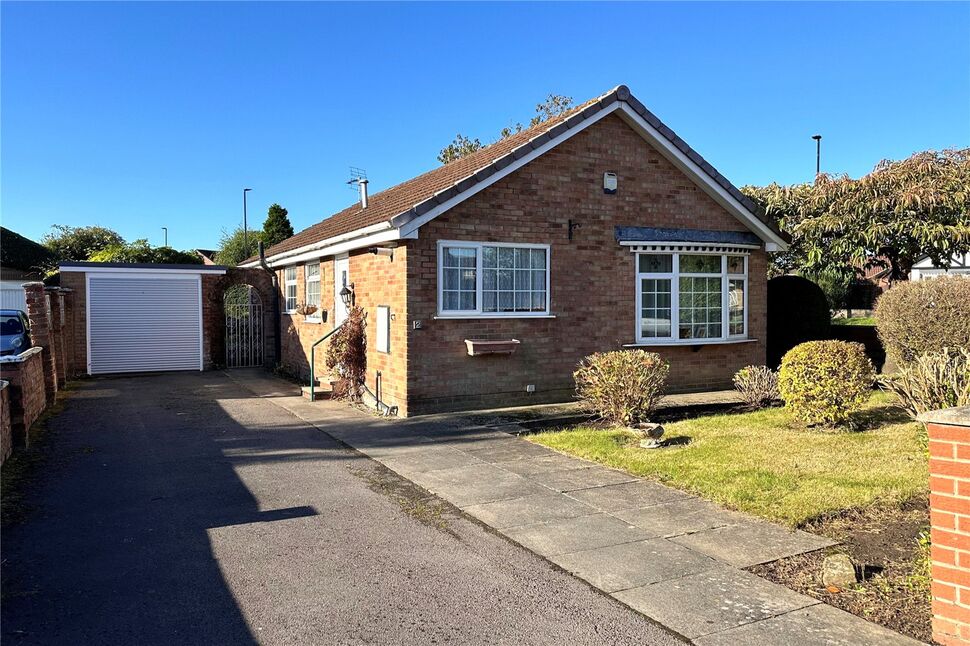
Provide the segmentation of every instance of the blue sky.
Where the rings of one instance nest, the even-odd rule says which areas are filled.
[[[109,226],[129,239],[146,238],[158,245],[165,225],[175,248],[215,247],[221,231],[241,223],[241,188],[250,186],[250,223],[259,228],[270,203],[284,204],[299,230],[350,204],[356,197],[345,185],[351,165],[366,168],[375,192],[436,166],[436,153],[459,132],[489,140],[511,121],[526,121],[547,93],[567,94],[582,102],[621,83],[737,185],[809,181],[814,173],[814,132],[822,133],[822,170],[861,176],[882,158],[903,158],[918,150],[970,146],[970,3],[471,4],[157,3],[3,3],[0,7],[0,129],[0,216],[5,226],[37,240],[54,224]]]

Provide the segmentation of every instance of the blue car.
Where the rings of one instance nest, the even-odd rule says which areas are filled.
[[[0,356],[17,355],[31,347],[29,332],[29,322],[27,316],[23,311],[15,310],[0,310]]]

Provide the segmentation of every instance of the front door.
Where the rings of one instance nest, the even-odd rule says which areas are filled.
[[[334,304],[333,308],[334,314],[334,326],[340,325],[346,319],[348,314],[348,310],[341,297],[340,293],[343,288],[349,285],[349,256],[337,256],[334,261]]]

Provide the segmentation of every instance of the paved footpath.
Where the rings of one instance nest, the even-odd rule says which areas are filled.
[[[273,402],[454,505],[500,533],[700,646],[738,644],[847,646],[864,644],[909,645],[920,643],[750,573],[742,568],[833,545],[828,539],[733,512],[680,491],[547,449],[493,429],[425,419],[381,420],[333,401],[310,402],[293,394],[297,388],[261,373],[229,373],[258,396],[271,397]]]

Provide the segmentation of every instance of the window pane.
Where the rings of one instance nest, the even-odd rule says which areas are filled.
[[[463,267],[470,267],[474,268],[476,265],[476,250],[472,249],[459,249],[459,255],[462,268]]]
[[[528,272],[522,271],[514,271],[514,289],[517,291],[528,291],[530,288]]]
[[[483,247],[483,267],[489,268],[493,268],[497,266],[497,249],[494,247]]]
[[[670,273],[672,270],[672,254],[641,254],[639,257],[639,273]]]
[[[496,290],[498,282],[497,270],[483,269],[483,290]]]
[[[487,291],[483,293],[483,311],[488,312],[495,312],[497,309],[497,293],[493,291]]]
[[[529,292],[515,292],[515,307],[516,311],[528,311],[531,307],[531,300]]]
[[[475,292],[463,292],[458,293],[460,294],[460,309],[464,311],[475,310],[476,306],[475,301]]]
[[[444,284],[443,289],[448,290],[454,290],[458,289],[459,283],[459,279],[460,269],[449,269],[447,268],[442,270],[443,272]]]
[[[498,281],[499,289],[506,290],[513,290],[513,270],[498,270]]]
[[[730,335],[744,335],[744,281],[739,279],[733,279],[729,281],[729,320],[728,322]]]
[[[296,267],[287,267],[285,271],[285,281],[296,281]]]
[[[532,278],[531,285],[532,290],[544,290],[546,285],[546,275],[545,271],[541,271],[533,270],[531,273]]]
[[[530,249],[524,248],[514,248],[514,260],[515,268],[524,269],[528,269],[530,266]]]
[[[311,264],[306,264],[306,277],[309,279],[316,277],[319,277],[320,267],[319,263],[315,263]]]
[[[476,289],[476,270],[472,269],[461,269],[461,284],[460,289],[464,291],[470,291],[474,292]]]
[[[531,267],[534,269],[546,269],[546,250],[542,249],[531,249]]]
[[[722,310],[721,278],[701,278],[681,277],[678,282],[680,291],[679,298],[679,338],[684,339],[697,339],[718,338],[722,336],[721,320]],[[681,266],[683,267],[683,256]]]
[[[546,305],[545,298],[546,294],[545,291],[533,291],[532,294],[532,311],[542,312],[546,310]]]
[[[460,267],[460,250],[456,248],[445,247],[443,254],[443,267]]]
[[[499,304],[498,311],[512,311],[513,307],[513,292],[499,292],[498,296],[499,298]]]
[[[680,273],[696,273],[721,274],[721,256],[717,255],[689,255],[682,254],[680,257]]]
[[[443,294],[443,304],[442,306],[444,310],[457,310],[459,305],[458,292],[450,291],[445,291]]]
[[[729,274],[744,274],[744,256],[727,256],[727,270]]]
[[[641,336],[647,338],[670,337],[670,326],[671,312],[669,307],[665,308],[658,305],[662,299],[670,299],[671,279],[641,279],[641,314],[640,322]]]
[[[506,268],[510,269],[514,267],[514,249],[507,247],[498,247],[499,268]]]

